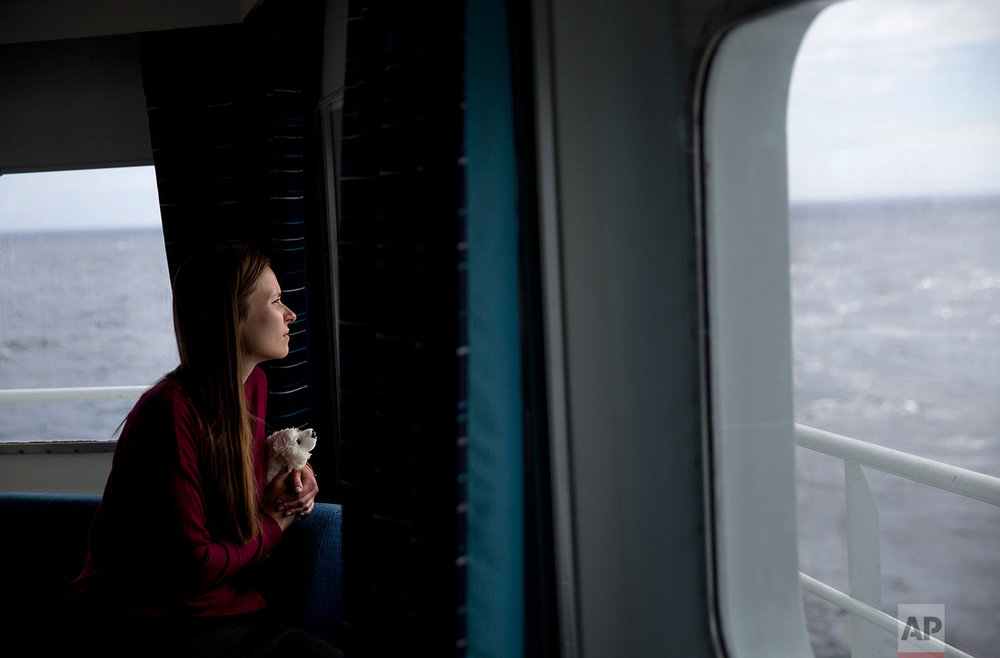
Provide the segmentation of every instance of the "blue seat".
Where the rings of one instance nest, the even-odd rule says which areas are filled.
[[[91,520],[101,499],[100,495],[25,493],[1,493],[0,498],[0,526],[4,529],[0,543],[0,562],[5,573],[0,590],[0,619],[11,632],[41,631],[43,635],[59,632],[64,587],[80,572],[87,553],[87,537]],[[279,547],[261,564],[261,590],[267,599],[269,608],[287,622],[335,645],[339,644],[343,604],[343,588],[341,546],[341,505],[317,503],[311,515],[289,527]]]

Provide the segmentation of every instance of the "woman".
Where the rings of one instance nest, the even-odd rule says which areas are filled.
[[[174,323],[181,364],[143,395],[125,420],[104,494],[91,528],[89,550],[83,571],[70,588],[85,630],[100,650],[111,649],[142,656],[157,651],[162,655],[340,655],[328,645],[299,631],[277,627],[266,621],[264,600],[251,584],[252,568],[274,549],[293,520],[312,511],[318,487],[310,468],[277,479],[265,486],[266,455],[264,421],[268,387],[259,363],[288,355],[289,325],[297,317],[281,300],[281,290],[267,259],[249,248],[229,246],[198,255],[182,266],[174,279]]]

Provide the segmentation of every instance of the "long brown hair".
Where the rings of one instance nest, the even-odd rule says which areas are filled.
[[[239,323],[248,314],[248,300],[258,279],[269,265],[268,259],[257,251],[242,245],[228,245],[195,255],[180,267],[173,281],[174,328],[181,364],[167,377],[176,380],[194,405],[205,440],[202,447],[203,473],[215,482],[205,482],[206,512],[210,525],[227,537],[245,544],[259,533],[259,497],[253,464],[252,433],[240,371]]]

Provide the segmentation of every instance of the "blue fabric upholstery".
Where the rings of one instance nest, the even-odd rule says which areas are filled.
[[[286,532],[281,545],[264,563],[260,587],[272,611],[277,611],[289,624],[298,627],[335,645],[339,645],[343,595],[341,543],[341,506],[332,504],[316,504],[310,515],[292,525]]]
[[[44,629],[45,633],[58,633],[63,591],[66,585],[81,570],[86,554],[89,525],[101,498],[97,495],[20,493],[1,493],[0,498],[0,525],[3,535],[0,545],[0,616],[6,629]],[[317,503],[311,516],[292,525],[279,547],[261,565],[261,586],[271,609],[288,622],[336,645],[340,635],[342,608],[341,506]]]

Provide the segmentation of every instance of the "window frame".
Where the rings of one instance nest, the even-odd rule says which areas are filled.
[[[813,1],[774,11],[739,24],[719,40],[706,74],[701,128],[703,221],[708,371],[718,613],[726,646],[746,655],[813,655],[805,621],[798,567],[798,538],[796,528],[790,286],[789,281],[787,163],[785,122],[790,76],[798,48],[811,22],[830,2]]]
[[[11,491],[81,493],[100,493],[103,489],[117,442],[116,438],[90,438],[79,440],[56,439],[41,441],[21,440],[0,443],[0,490]],[[106,386],[41,387],[32,389],[14,388],[0,389],[0,410],[8,404],[112,402],[135,402],[151,384],[137,386],[124,385]],[[152,165],[146,162],[137,164],[132,163],[108,167],[101,165],[96,166],[19,172],[20,175],[53,171],[73,171],[120,168]]]

